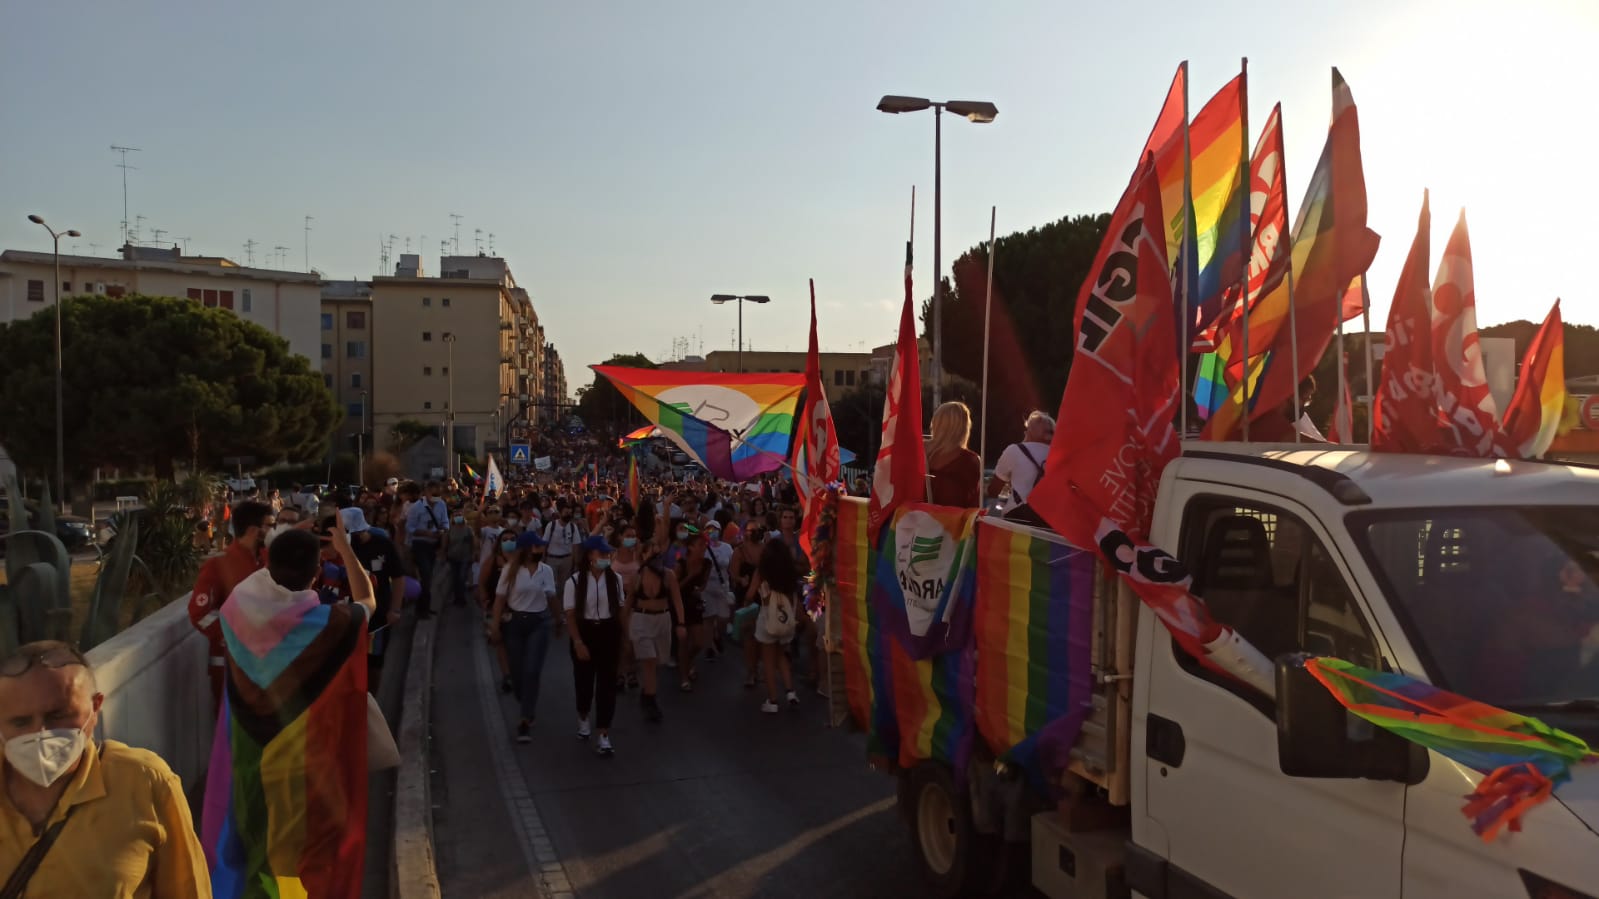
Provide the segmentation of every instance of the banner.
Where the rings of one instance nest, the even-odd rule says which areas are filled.
[[[921,401],[920,350],[915,327],[915,307],[912,292],[912,244],[907,240],[904,278],[905,294],[901,312],[897,344],[885,393],[879,452],[875,463],[869,503],[871,527],[875,530],[885,523],[898,504],[926,500],[926,461],[922,438],[923,419]]]
[[[1445,451],[1436,412],[1430,314],[1432,296],[1427,274],[1430,261],[1430,201],[1425,191],[1417,230],[1398,279],[1386,327],[1385,351],[1374,399],[1371,444],[1375,451],[1424,453]]]
[[[1496,405],[1487,382],[1476,323],[1474,285],[1469,237],[1463,210],[1441,258],[1432,291],[1430,307],[1434,397],[1449,452],[1478,457],[1494,456],[1498,419]]]
[[[920,660],[965,646],[970,633],[971,612],[975,596],[975,541],[973,530],[977,510],[912,503],[901,504],[879,535],[870,596],[881,626],[889,632],[913,659]]]
[[[552,458],[548,456],[539,457],[534,460],[534,466],[537,471],[551,471],[553,466]]]
[[[795,489],[802,513],[799,539],[806,556],[814,559],[814,540],[828,486],[841,478],[841,454],[820,368],[814,281],[811,281],[810,335],[807,356],[805,387],[791,467]]]

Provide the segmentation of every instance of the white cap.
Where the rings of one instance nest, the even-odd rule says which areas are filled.
[[[339,514],[345,531],[349,534],[361,533],[369,530],[370,526],[366,521],[362,509],[353,506],[340,510]]]
[[[394,486],[399,484],[399,479],[395,477],[391,477],[386,480],[385,485],[388,486]]]

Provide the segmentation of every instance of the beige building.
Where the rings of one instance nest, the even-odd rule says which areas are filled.
[[[178,248],[167,249],[126,246],[120,258],[70,255],[60,256],[61,297],[90,294],[116,297],[135,294],[189,298],[211,307],[222,308],[262,326],[286,340],[293,352],[317,361],[319,347],[318,314],[321,304],[320,277],[315,274],[246,267],[219,257],[185,257]],[[0,321],[10,322],[49,308],[54,296],[54,257],[52,253],[8,250],[0,253]]]
[[[346,414],[338,432],[340,451],[356,449],[354,438],[370,420],[373,362],[377,351],[373,343],[372,292],[371,282],[351,281],[328,281],[322,285],[320,326],[321,332],[320,366],[326,384],[333,393]],[[365,447],[370,447],[371,434],[368,426]]]
[[[872,367],[872,353],[857,353],[819,352],[820,371],[829,403],[836,403],[844,396],[865,384]],[[773,372],[791,372],[802,373],[806,370],[807,356],[806,352],[754,351],[746,350],[743,354],[743,372],[748,373]],[[699,371],[735,373],[739,371],[739,353],[735,350],[716,350],[707,354]]]
[[[393,276],[377,276],[371,283],[371,339],[374,350],[371,366],[371,425],[376,445],[388,446],[390,429],[399,421],[410,419],[441,428],[452,419],[456,449],[481,458],[485,451],[503,446],[505,433],[513,420],[528,420],[542,391],[544,344],[537,339],[540,329],[528,291],[518,287],[504,259],[484,256],[447,256],[440,259],[440,274],[429,277],[416,254],[404,254]]]

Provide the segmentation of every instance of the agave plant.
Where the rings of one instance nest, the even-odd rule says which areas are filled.
[[[55,535],[55,524],[48,487],[40,497],[37,530],[30,527],[15,475],[6,478],[7,495],[14,499],[9,503],[10,529],[5,538],[7,583],[0,587],[0,653],[7,653],[23,643],[41,639],[66,639],[71,624],[70,559],[64,546]]]

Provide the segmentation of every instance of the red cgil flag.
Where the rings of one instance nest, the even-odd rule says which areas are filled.
[[[1450,453],[1480,457],[1496,455],[1497,409],[1486,379],[1476,323],[1474,287],[1470,247],[1465,215],[1463,210],[1441,258],[1432,291],[1430,325],[1435,378],[1433,384],[1439,420]]]
[[[922,436],[920,356],[916,332],[912,288],[912,244],[906,241],[905,294],[900,323],[898,341],[886,391],[879,452],[876,459],[869,503],[869,524],[874,542],[878,530],[901,502],[926,502],[926,464]]]
[[[803,550],[811,558],[814,535],[819,522],[826,488],[841,477],[841,463],[835,428],[820,370],[814,283],[810,282],[811,300],[811,318],[806,370],[805,394],[799,417],[799,432],[796,436],[792,466],[797,496],[803,513],[799,539]]]
[[[1433,390],[1434,371],[1430,316],[1431,292],[1427,277],[1430,260],[1430,211],[1428,197],[1425,191],[1417,231],[1397,282],[1387,324],[1381,372],[1374,395],[1372,447],[1376,451],[1424,453],[1443,450]]]

